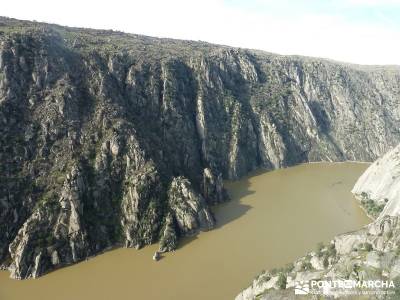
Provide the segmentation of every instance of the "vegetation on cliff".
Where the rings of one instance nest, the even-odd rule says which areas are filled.
[[[213,45],[207,43],[154,38],[111,31],[71,28],[39,23],[0,18],[0,230],[0,262],[3,268],[9,268],[15,278],[37,277],[54,268],[79,261],[115,246],[141,247],[161,240],[160,251],[174,250],[180,236],[212,228],[214,221],[209,209],[210,205],[226,200],[222,179],[237,178],[256,168],[272,169],[309,161],[373,160],[399,141],[399,69],[394,67],[361,67],[312,58],[280,56],[258,51]]]

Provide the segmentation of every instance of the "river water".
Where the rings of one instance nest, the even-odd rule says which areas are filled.
[[[370,222],[350,192],[352,186],[368,165],[359,163],[315,163],[269,172],[257,172],[238,181],[225,183],[232,200],[213,209],[218,222],[216,229],[182,241],[178,250],[167,254],[158,262],[152,261],[152,256],[159,245],[153,245],[140,250],[130,249],[119,249],[111,251],[84,262],[58,270],[35,280],[16,281],[8,278],[9,272],[0,271],[0,300],[69,300],[150,299],[176,300],[191,299],[214,299],[219,300],[232,299],[244,288],[249,285],[252,279],[263,270],[283,266],[309,251],[315,249],[317,242],[327,242],[337,234],[355,230]]]

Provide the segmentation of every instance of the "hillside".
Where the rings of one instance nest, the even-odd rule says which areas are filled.
[[[366,67],[304,57],[276,55],[260,51],[221,46],[200,42],[161,39],[110,31],[72,28],[0,17],[0,233],[0,261],[3,268],[9,268],[13,278],[37,277],[55,268],[82,260],[115,246],[139,247],[159,241],[161,252],[176,248],[179,237],[210,229],[216,224],[208,206],[227,199],[221,180],[238,178],[257,168],[274,169],[312,161],[373,161],[400,141],[400,68],[393,66]]]

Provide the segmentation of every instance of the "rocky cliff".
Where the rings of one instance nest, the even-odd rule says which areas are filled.
[[[221,180],[237,178],[256,168],[272,169],[309,161],[373,160],[400,141],[400,69],[396,67],[363,67],[310,58],[280,56],[263,52],[195,42],[153,38],[117,32],[80,29],[0,18],[0,261],[3,268],[9,268],[14,278],[35,277],[57,267],[79,261],[114,246],[140,247],[160,240],[160,251],[174,250],[180,236],[212,228],[215,222],[209,206],[227,199]]]
[[[253,281],[252,285],[239,294],[236,298],[237,300],[252,299],[298,299],[299,296],[295,296],[294,289],[299,282],[307,283],[311,280],[345,280],[366,281],[370,280],[393,281],[395,288],[382,289],[387,295],[372,294],[365,299],[399,299],[400,291],[400,191],[400,182],[398,178],[400,173],[400,144],[371,165],[358,180],[352,191],[358,197],[369,214],[377,217],[372,223],[357,231],[336,236],[328,245],[319,245],[316,251],[310,252],[306,256],[299,258],[296,262],[274,272],[265,272]],[[326,298],[332,297],[337,298],[343,297],[345,290],[341,289],[323,291]]]

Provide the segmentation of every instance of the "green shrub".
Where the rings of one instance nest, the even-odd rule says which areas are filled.
[[[363,248],[364,250],[369,252],[373,250],[373,248],[372,244],[371,244],[367,242],[363,244]]]
[[[286,287],[287,282],[287,278],[285,274],[284,273],[280,273],[278,278],[277,285],[280,289],[285,289]]]
[[[386,205],[382,204],[379,205],[375,202],[373,200],[364,198],[361,202],[362,205],[368,214],[369,215],[375,218],[376,217],[380,214],[385,206]]]
[[[325,248],[324,244],[321,242],[317,244],[316,253],[316,254],[318,257],[322,257],[323,253],[323,249]]]

